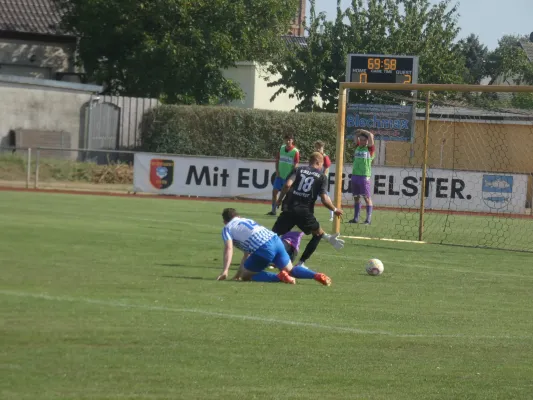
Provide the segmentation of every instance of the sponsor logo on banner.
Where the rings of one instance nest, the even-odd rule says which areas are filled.
[[[172,185],[173,181],[174,171],[174,161],[165,159],[152,159],[150,162],[150,181],[153,186],[157,189],[165,189]]]
[[[398,141],[410,141],[414,131],[413,119],[415,114],[412,105],[407,105],[403,106],[399,105],[365,104],[348,104],[346,112],[346,127],[345,136],[347,140],[353,139],[357,129],[365,129],[371,131],[375,136],[375,140]]]
[[[440,210],[525,213],[528,176],[519,174],[505,175],[466,171],[438,169],[431,169],[426,176],[424,185],[421,168],[410,168],[375,166],[371,177],[373,202],[378,207],[395,207],[418,208],[421,196],[426,197],[425,207],[429,209]],[[275,176],[274,162],[223,158],[168,156],[159,156],[155,154],[140,153],[135,155],[134,170],[134,190],[138,192],[157,193],[163,192],[167,195],[172,195],[227,198],[232,197],[271,200],[271,184]],[[340,177],[334,172],[329,173],[328,182],[331,195],[337,179],[341,180],[343,197],[348,203],[352,202],[350,183],[351,165],[346,164]],[[330,171],[335,171],[334,163]]]
[[[483,175],[482,188],[482,195],[484,203],[490,208],[498,210],[507,207],[512,197],[513,191],[513,176],[497,175]]]

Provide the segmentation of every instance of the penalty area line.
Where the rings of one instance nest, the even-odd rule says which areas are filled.
[[[95,299],[79,297],[59,296],[53,296],[45,294],[23,292],[4,290],[0,290],[0,295],[27,298],[31,298],[52,301],[92,304],[109,307],[155,311],[196,314],[214,317],[246,321],[253,321],[267,324],[292,326],[312,328],[342,333],[350,333],[360,335],[376,335],[400,338],[439,338],[462,339],[485,339],[508,340],[530,340],[532,336],[503,336],[481,335],[451,334],[406,334],[377,330],[367,330],[350,327],[335,326],[309,322],[285,320],[279,319],[208,311],[197,309],[176,308],[161,306],[153,306]]]

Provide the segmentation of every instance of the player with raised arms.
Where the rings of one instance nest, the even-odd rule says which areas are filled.
[[[371,224],[373,205],[371,197],[371,185],[372,165],[375,155],[374,136],[369,130],[357,129],[355,139],[356,145],[353,163],[351,183],[352,194],[354,198],[354,218],[348,223],[358,223],[361,209],[360,197],[363,196],[366,206],[366,217],[365,224],[369,225]]]

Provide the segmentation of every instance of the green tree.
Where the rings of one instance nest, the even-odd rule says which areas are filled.
[[[533,93],[530,93],[523,92],[519,93],[514,93],[511,101],[511,106],[514,108],[530,110],[533,110]]]
[[[444,0],[432,6],[428,0],[370,0],[366,2],[359,0],[352,0],[352,5],[343,11],[339,0],[337,2],[337,14],[334,21],[327,21],[323,14],[316,15],[314,0],[311,0],[311,11],[310,24],[307,28],[309,34],[307,46],[296,48],[281,55],[272,65],[271,71],[278,73],[280,78],[268,85],[282,87],[276,95],[290,87],[299,101],[297,109],[303,111],[317,110],[332,111],[337,110],[338,83],[345,80],[347,53],[365,53],[418,55],[420,59],[419,83],[459,83],[463,81],[464,61],[455,42],[459,30],[457,23],[457,6],[451,6],[451,0]],[[317,103],[316,98],[323,100],[321,104]],[[369,97],[358,101],[370,101]]]
[[[490,78],[489,85],[495,84],[497,81],[506,82],[511,82],[518,85],[523,84],[533,84],[533,64],[528,58],[520,43],[521,40],[527,40],[523,37],[514,35],[505,35],[499,40],[497,48],[488,55],[487,73]]]
[[[203,104],[215,102],[220,99],[232,100],[241,98],[243,93],[235,83],[223,77],[221,70],[235,65],[235,61],[250,61],[267,62],[277,54],[282,46],[280,35],[286,33],[297,8],[298,0],[158,0],[55,0],[63,13],[63,27],[79,35],[79,54],[86,71],[91,78],[104,85],[108,93],[136,96],[158,97],[170,103]]]
[[[295,44],[291,45],[283,52],[279,53],[274,62],[270,64],[269,71],[280,76],[279,80],[267,84],[278,88],[271,100],[275,99],[279,94],[286,93],[290,87],[295,92],[288,97],[296,97],[299,102],[296,109],[300,111],[311,111],[325,109],[331,109],[330,101],[325,101],[323,106],[316,102],[317,98],[323,97],[325,93],[323,87],[331,83],[332,69],[342,64],[339,58],[335,59],[336,50],[335,45],[341,42],[332,43],[331,38],[334,30],[343,26],[339,24],[334,24],[327,20],[324,13],[315,14],[315,0],[311,0],[310,6],[310,19],[306,29],[309,34],[306,38],[306,45]],[[338,19],[343,17],[338,11]]]
[[[479,37],[474,34],[471,34],[465,39],[460,40],[458,44],[460,53],[464,57],[465,63],[464,82],[470,84],[480,84],[482,79],[487,76],[487,62],[489,53],[487,47],[482,44],[479,40]]]

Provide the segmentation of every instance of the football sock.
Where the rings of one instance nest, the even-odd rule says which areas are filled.
[[[273,201],[272,204],[272,213],[276,214],[274,213],[276,213],[276,201]]]
[[[358,220],[359,218],[361,207],[361,206],[360,202],[358,202],[354,204],[354,220]]]
[[[323,235],[317,236],[313,235],[312,239],[309,241],[300,260],[301,264],[302,263],[308,260],[314,252],[318,246]]]
[[[316,272],[309,269],[301,265],[296,265],[298,266],[294,266],[291,272],[292,276],[298,279],[313,279],[316,274]]]
[[[253,281],[260,282],[282,282],[276,274],[270,272],[262,271],[257,274],[253,276],[252,276],[251,280]]]
[[[366,220],[369,222],[371,222],[373,207],[374,206],[367,205],[366,208],[366,214],[367,212]]]

